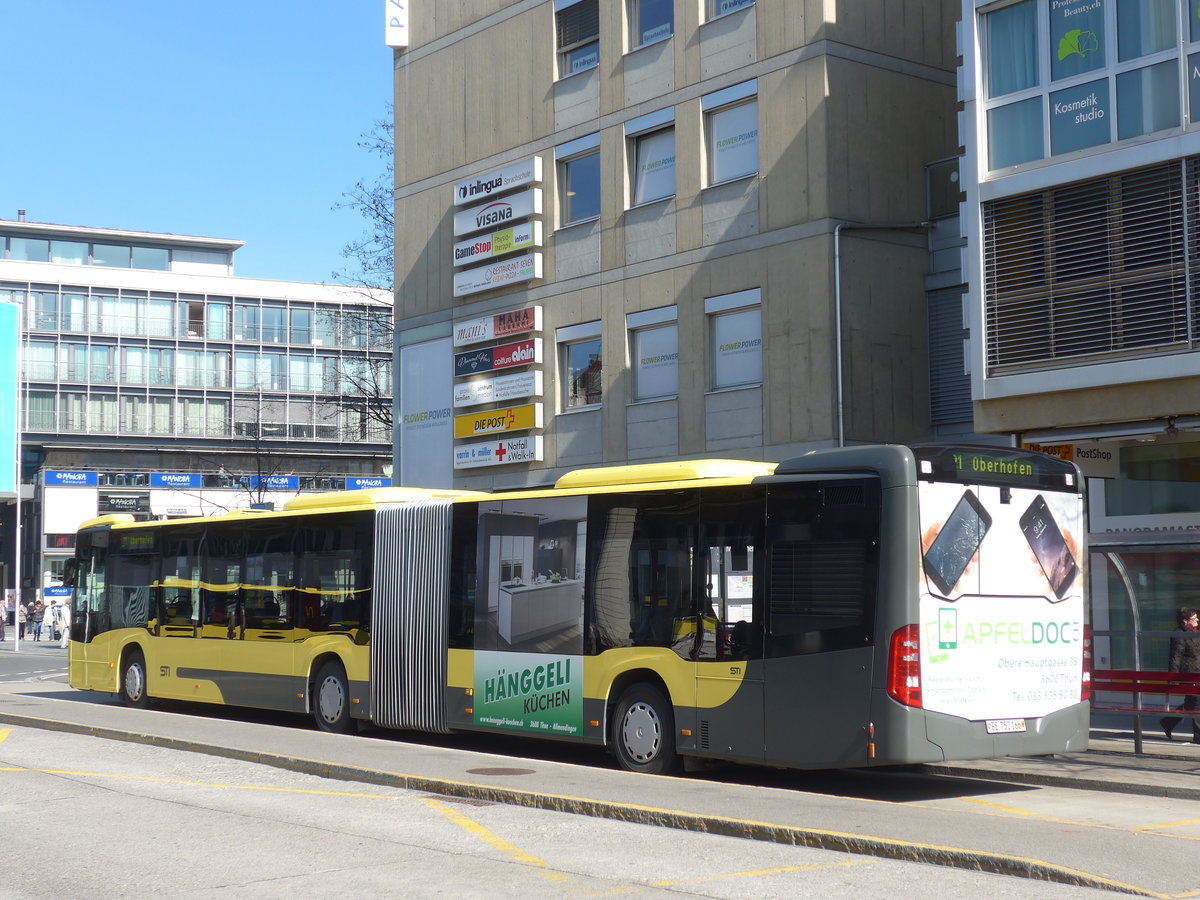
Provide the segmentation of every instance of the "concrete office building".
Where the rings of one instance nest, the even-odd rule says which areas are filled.
[[[55,582],[80,522],[103,513],[130,513],[139,518],[182,517],[287,500],[298,492],[390,484],[391,295],[335,286],[234,277],[234,254],[240,241],[27,222],[23,217],[0,221],[0,302],[19,306],[22,353],[21,383],[0,386],[20,398],[22,443],[21,477],[23,552],[20,568],[26,601]],[[5,587],[12,587],[15,496],[3,506]]]
[[[404,482],[486,488],[548,483],[570,468],[715,455],[773,460],[841,443],[933,437],[926,290],[948,290],[954,377],[962,379],[957,227],[931,236],[928,164],[957,154],[954,28],[958,4],[941,0],[802,2],[735,0],[470,0],[412,9],[409,46],[395,54],[396,178],[397,459]],[[931,239],[950,249],[951,268],[929,283]],[[947,420],[969,431],[969,396]]]
[[[961,26],[965,213],[975,426],[983,432],[1044,446],[1075,460],[1090,478],[1090,577],[1098,668],[1166,667],[1166,637],[1131,640],[1134,631],[1171,631],[1177,605],[1200,605],[1200,353],[1197,343],[1200,204],[1200,0],[1027,0],[1000,2],[964,0]]]

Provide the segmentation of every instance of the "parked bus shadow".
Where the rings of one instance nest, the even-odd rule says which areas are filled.
[[[931,774],[914,767],[897,766],[871,769],[815,770],[788,770],[737,764],[712,763],[682,777],[696,780],[762,787],[806,793],[904,803],[1034,789],[1006,783]],[[518,735],[463,733],[441,734],[383,729],[368,726],[358,735],[365,739],[398,742],[514,757],[527,763],[541,761],[611,769],[619,768],[614,756],[601,747],[523,737]],[[312,731],[317,727],[308,715],[178,701],[155,700],[152,708],[165,712],[223,721],[239,721]],[[76,690],[60,692],[29,692],[26,696],[95,705],[121,706],[121,701],[112,694]]]

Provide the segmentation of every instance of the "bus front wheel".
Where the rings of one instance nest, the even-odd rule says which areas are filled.
[[[351,724],[349,688],[343,668],[339,663],[331,661],[325,663],[318,672],[314,687],[312,709],[315,722],[320,730],[333,733],[348,733]]]
[[[119,694],[122,701],[128,706],[135,708],[147,708],[149,704],[149,697],[147,689],[147,679],[146,666],[143,654],[140,650],[134,649],[126,656],[120,673]]]
[[[620,765],[626,770],[654,774],[668,774],[679,770],[679,758],[675,750],[674,718],[671,704],[658,688],[644,683],[631,686],[621,695],[613,720],[613,745]]]

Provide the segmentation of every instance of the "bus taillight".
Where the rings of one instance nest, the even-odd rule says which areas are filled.
[[[1092,665],[1093,661],[1092,640],[1092,630],[1090,625],[1084,625],[1083,633],[1081,701],[1090,701],[1092,693]]]
[[[918,708],[922,708],[922,694],[920,678],[920,650],[919,625],[911,624],[902,627],[894,632],[891,638],[888,666],[887,693],[895,700],[904,705]]]

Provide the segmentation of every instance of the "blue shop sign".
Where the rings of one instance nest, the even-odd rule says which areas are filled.
[[[57,586],[55,587],[47,587],[43,589],[43,597],[46,599],[71,599],[73,596],[73,589],[69,587]]]
[[[299,476],[285,476],[281,475],[255,476],[250,477],[250,485],[252,489],[264,488],[274,490],[282,490],[299,491]]]
[[[197,474],[167,473],[151,473],[150,480],[150,487],[155,488],[180,489],[199,489],[201,485],[201,476]]]
[[[379,488],[392,486],[392,479],[384,477],[348,477],[346,481],[346,489],[349,490]]]
[[[44,485],[51,486],[98,487],[98,473],[94,472],[66,471],[48,471],[44,472]]]

